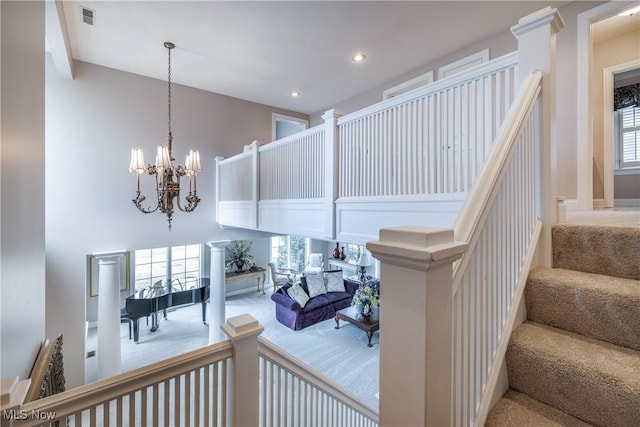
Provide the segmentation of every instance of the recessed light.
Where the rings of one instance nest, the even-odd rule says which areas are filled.
[[[291,91],[290,94],[290,96],[296,98],[296,97],[300,97],[301,93],[298,91]]]
[[[638,6],[620,13],[619,12],[619,16],[631,16],[635,14],[636,13],[640,12],[640,6]]]
[[[364,61],[366,58],[366,54],[362,53],[363,52],[358,52],[352,56],[352,60],[355,62],[359,63]]]

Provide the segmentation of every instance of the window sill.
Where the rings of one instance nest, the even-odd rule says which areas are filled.
[[[615,169],[614,171],[614,175],[633,175],[640,174],[640,167],[632,167],[634,168]]]

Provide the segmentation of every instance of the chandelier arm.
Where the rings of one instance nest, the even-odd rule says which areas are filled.
[[[156,207],[152,209],[151,207],[145,208],[142,206],[142,202],[147,198],[143,195],[142,195],[140,191],[136,191],[136,198],[132,200],[132,201],[137,208],[137,209],[146,214],[154,212],[158,210],[159,206],[160,205],[156,204]]]

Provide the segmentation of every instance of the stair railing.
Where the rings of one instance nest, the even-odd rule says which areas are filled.
[[[331,426],[345,426],[374,427],[378,426],[378,412],[330,380],[265,339],[261,337],[258,340],[260,382],[259,399],[259,427]]]
[[[98,381],[80,386],[51,396],[24,404],[12,421],[12,426],[31,426],[50,425],[57,420],[61,426],[98,426],[153,425],[157,426],[190,425],[192,421],[197,425],[229,425],[231,419],[230,402],[227,393],[229,383],[234,380],[227,374],[233,354],[233,344],[229,341],[224,341],[181,355]]]
[[[536,248],[541,226],[539,218],[540,206],[539,152],[540,148],[540,97],[542,73],[537,71],[527,79],[502,130],[497,138],[494,149],[478,177],[477,185],[467,199],[454,228],[455,240],[469,243],[468,250],[453,268],[453,351],[453,426],[468,426],[484,422],[485,413],[479,415],[480,410],[488,411],[489,396],[493,392],[517,309]]]

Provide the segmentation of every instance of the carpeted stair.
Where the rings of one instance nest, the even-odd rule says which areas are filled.
[[[528,320],[513,331],[507,351],[506,360],[510,390],[493,407],[486,422],[486,426],[578,426],[588,424],[604,426],[640,426],[640,227],[613,227],[561,224],[552,228],[554,269],[538,267],[530,272],[524,295]]]

